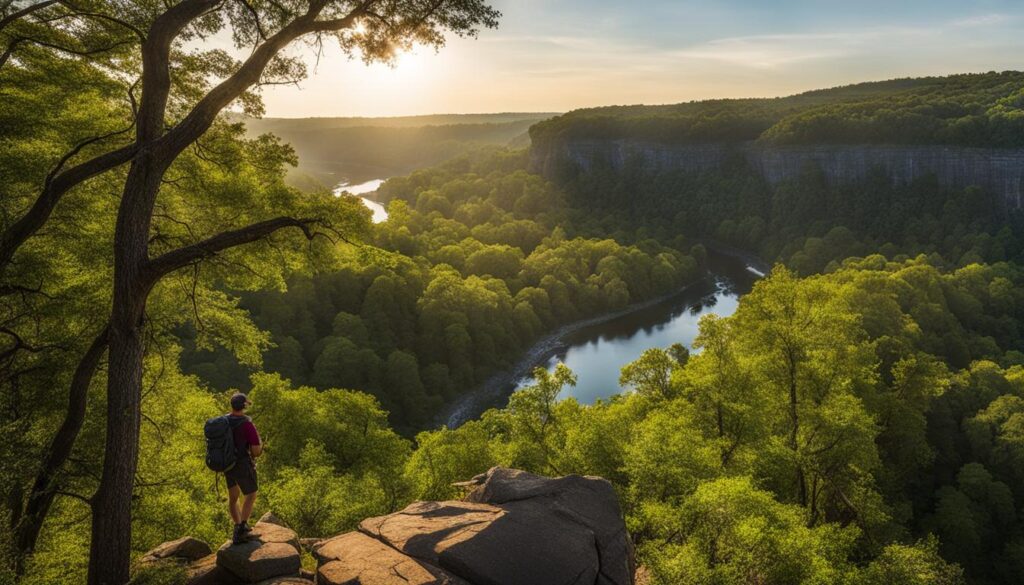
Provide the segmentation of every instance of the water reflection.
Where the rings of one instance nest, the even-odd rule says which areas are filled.
[[[706,314],[730,315],[736,310],[739,296],[749,291],[756,277],[741,260],[722,255],[713,255],[709,260],[712,275],[705,280],[662,302],[612,320],[576,331],[565,336],[552,356],[538,364],[551,370],[559,362],[563,362],[576,373],[578,380],[577,387],[564,389],[560,398],[572,396],[583,403],[590,404],[600,398],[606,398],[622,391],[618,384],[620,368],[638,358],[644,350],[653,347],[665,348],[675,343],[682,343],[689,348],[697,334],[699,319]],[[533,378],[524,378],[517,383],[517,389],[530,384]]]
[[[357,184],[339,183],[333,190],[334,195],[339,195],[343,192],[347,192],[360,198],[364,205],[368,207],[372,212],[372,219],[373,223],[379,223],[386,220],[388,216],[386,209],[383,205],[364,196],[377,190],[383,183],[386,179],[376,179],[366,182]]]

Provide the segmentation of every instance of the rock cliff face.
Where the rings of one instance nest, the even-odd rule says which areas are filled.
[[[675,171],[694,172],[717,168],[732,157],[741,157],[772,184],[798,176],[808,164],[817,165],[830,182],[841,183],[862,180],[878,168],[889,175],[895,183],[902,184],[933,174],[941,186],[959,188],[976,185],[1003,197],[1008,209],[1021,209],[1024,204],[1024,149],[988,149],[933,146],[833,145],[795,146],[774,146],[751,142],[736,144],[667,144],[629,140],[585,141],[535,143],[531,149],[531,169],[551,178],[563,170],[586,173],[599,165],[621,170],[627,163],[638,165],[643,172]]]
[[[140,559],[140,564],[175,562],[184,566],[188,585],[259,583],[263,585],[289,585],[315,582],[322,585],[633,585],[635,572],[633,549],[612,484],[600,478],[575,476],[546,478],[507,468],[494,468],[463,485],[471,490],[463,501],[416,502],[399,512],[362,521],[358,530],[315,542],[300,541],[296,534],[268,515],[255,525],[250,541],[239,545],[224,544],[215,554],[203,543],[187,538],[161,545]],[[301,571],[299,554],[301,546],[309,546],[317,562],[315,576]]]

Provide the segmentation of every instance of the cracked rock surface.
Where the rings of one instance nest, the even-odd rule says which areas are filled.
[[[609,482],[599,478],[574,476],[552,479],[504,468],[494,468],[464,485],[474,488],[464,501],[417,502],[394,514],[364,520],[356,531],[322,542],[315,552],[319,562],[317,582],[335,585],[463,584],[470,585],[633,585],[633,551],[615,494]]]
[[[574,476],[547,478],[516,470],[496,467],[462,484],[470,491],[463,501],[416,502],[395,513],[363,520],[355,531],[322,540],[309,538],[301,543],[311,550],[318,564],[315,576],[300,570],[300,542],[295,532],[269,513],[254,526],[248,542],[238,545],[227,543],[211,555],[205,544],[188,538],[164,544],[143,556],[139,563],[176,562],[185,564],[188,585],[310,585],[314,582],[323,585],[634,585],[634,552],[614,490],[604,478]]]

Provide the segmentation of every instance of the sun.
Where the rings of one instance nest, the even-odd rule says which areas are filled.
[[[430,65],[424,51],[414,47],[408,50],[397,52],[390,63],[375,63],[368,66],[369,71],[376,82],[383,88],[395,90],[407,89],[421,82],[428,71]]]

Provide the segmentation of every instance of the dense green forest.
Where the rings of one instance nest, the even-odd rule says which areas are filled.
[[[720,168],[697,174],[670,170],[650,174],[630,162],[621,170],[599,165],[586,173],[572,175],[564,185],[571,206],[588,206],[596,219],[610,214],[633,225],[645,226],[649,233],[679,233],[707,237],[758,253],[765,259],[783,261],[802,274],[822,271],[833,261],[880,252],[888,256],[934,254],[956,267],[973,262],[1022,261],[1024,219],[991,192],[975,187],[959,189],[940,187],[933,177],[925,177],[908,184],[896,185],[880,170],[861,182],[830,185],[819,168],[810,165],[796,178],[773,186],[739,157]]]
[[[560,190],[540,177],[525,172],[526,153],[498,151],[464,158],[386,182],[377,196],[390,200],[388,220],[376,226],[368,241],[391,256],[364,261],[359,258],[328,274],[292,279],[286,293],[267,291],[243,294],[240,303],[260,329],[271,333],[272,346],[263,353],[264,367],[298,383],[324,389],[332,387],[354,388],[374,394],[390,414],[392,424],[405,432],[426,428],[441,404],[474,387],[497,369],[510,365],[540,334],[562,324],[609,311],[678,290],[701,276],[702,248],[691,252],[684,238],[662,242],[639,234],[590,229],[580,234]],[[216,389],[249,388],[252,369],[241,364],[228,350],[190,351],[183,358],[184,371],[196,374]]]
[[[619,106],[578,110],[534,125],[530,131],[533,141],[540,143],[587,139],[631,139],[675,143],[758,141],[780,144],[945,144],[984,147],[1024,147],[1024,72],[1008,71],[873,82],[807,92],[783,98],[711,100],[664,106]]]
[[[505,113],[499,114],[418,116],[387,118],[256,118],[240,116],[231,117],[245,124],[250,137],[273,134],[289,144],[299,156],[299,166],[288,175],[292,185],[307,186],[306,176],[328,187],[341,182],[353,183],[405,174],[417,169],[437,164],[486,146],[529,146],[527,131],[532,124],[555,115],[544,113]]]
[[[738,575],[756,575],[771,583],[1015,583],[1023,576],[1019,426],[1024,398],[1024,296],[1014,220],[977,189],[945,191],[926,181],[898,188],[886,180],[829,189],[815,173],[771,189],[740,168],[673,182],[674,194],[625,205],[598,182],[561,189],[523,170],[524,154],[499,152],[456,161],[387,182],[378,195],[390,201],[391,220],[374,228],[373,242],[399,256],[394,271],[410,258],[452,279],[474,281],[480,271],[513,290],[552,289],[528,279],[550,273],[566,283],[609,282],[603,269],[588,274],[573,247],[589,241],[620,254],[632,246],[637,263],[644,248],[675,256],[701,235],[784,260],[792,269],[778,268],[742,300],[735,316],[702,320],[694,358],[655,347],[622,371],[623,395],[588,407],[555,396],[575,379],[569,370],[537,371],[535,387],[513,394],[508,406],[455,429],[430,430],[417,434],[405,453],[372,480],[366,508],[355,509],[348,492],[332,492],[330,477],[349,474],[347,465],[323,465],[346,457],[339,439],[333,451],[316,443],[300,458],[302,440],[289,439],[288,461],[304,461],[283,474],[289,485],[267,504],[310,533],[332,532],[351,525],[361,514],[389,509],[384,502],[455,497],[451,483],[500,463],[550,475],[582,472],[612,480],[626,505],[628,523],[656,583],[740,582]],[[404,434],[417,425],[392,389],[436,396],[418,404],[450,398],[433,379],[452,384],[455,362],[500,368],[469,353],[425,367],[423,355],[452,348],[445,334],[406,344],[404,363],[379,350],[375,330],[401,337],[384,318],[367,319],[368,282],[379,277],[379,266],[368,277],[355,269],[293,282],[288,292],[246,295],[242,303],[280,344],[266,353],[265,367],[292,380],[258,374],[247,383],[226,352],[187,354],[184,363],[210,381],[231,373],[271,412],[292,385],[306,385],[298,396],[324,395],[332,380],[375,394]],[[473,296],[462,287],[448,302],[445,322],[480,324],[512,313],[507,331],[517,331],[519,303],[500,303],[501,310],[474,322]],[[426,333],[423,311],[435,304],[409,292],[403,302],[418,335]],[[624,196],[646,194],[642,177],[628,177],[607,179]],[[529,300],[531,334],[555,323],[536,310],[558,296],[549,294],[544,304]],[[410,382],[373,380],[366,363],[408,373]],[[550,313],[573,315],[587,290],[571,286],[571,301]],[[590,312],[620,306],[611,296],[593,296]],[[540,253],[553,253],[561,262],[530,272]],[[588,194],[603,205],[581,208]],[[591,268],[611,263],[592,255]],[[396,484],[378,486],[382,474]],[[517,220],[517,210],[536,220]],[[218,360],[192,362],[205,354]]]

